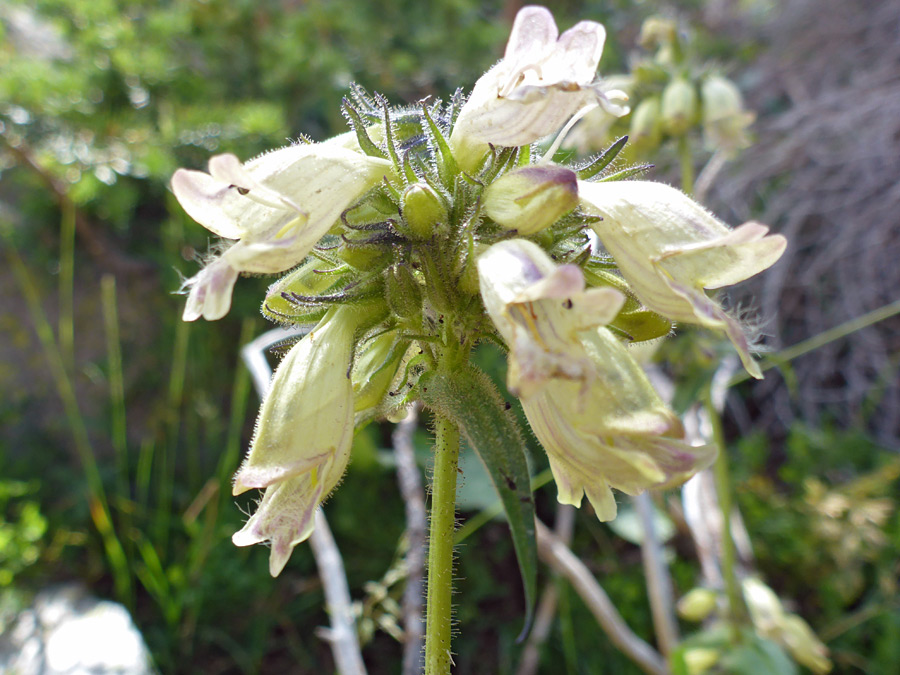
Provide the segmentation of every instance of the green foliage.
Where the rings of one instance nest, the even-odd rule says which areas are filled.
[[[36,491],[36,485],[17,481],[0,481],[0,560],[0,589],[10,586],[15,580],[17,575],[37,562],[44,544],[43,540],[48,528],[47,519],[42,515],[39,503],[33,498]]]
[[[898,591],[896,562],[900,554],[896,496],[900,467],[897,457],[859,433],[807,428],[796,424],[786,440],[783,453],[773,454],[770,444],[759,435],[742,439],[734,456],[740,486],[737,497],[754,542],[754,551],[765,577],[780,594],[797,602],[794,611],[807,618],[829,647],[838,667],[856,667],[868,672],[887,655],[895,655],[900,606],[896,601]]]

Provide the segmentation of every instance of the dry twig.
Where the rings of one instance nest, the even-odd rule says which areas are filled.
[[[661,655],[631,631],[607,595],[583,562],[539,520],[535,520],[539,556],[544,563],[566,578],[588,607],[615,646],[645,672],[654,675],[665,675],[669,672]]]

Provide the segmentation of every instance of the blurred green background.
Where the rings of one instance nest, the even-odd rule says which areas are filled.
[[[240,281],[229,317],[211,324],[180,322],[183,299],[174,293],[210,245],[209,234],[183,214],[166,186],[176,167],[202,168],[211,154],[230,151],[245,159],[304,134],[318,140],[344,130],[339,103],[354,80],[399,105],[467,88],[500,57],[518,3],[465,0],[366,2],[356,0],[154,1],[144,0],[2,0],[0,9],[0,393],[0,632],[40,588],[75,579],[130,608],[162,673],[331,672],[330,649],[314,632],[328,621],[313,558],[302,544],[279,580],[270,579],[265,548],[237,549],[229,542],[251,504],[229,497],[228,483],[250,438],[257,402],[238,347],[269,327],[257,311],[269,279]],[[846,319],[896,300],[898,240],[889,209],[855,223],[839,212],[798,211],[812,187],[831,179],[847,203],[896,205],[897,132],[875,156],[862,115],[882,102],[900,119],[896,77],[878,80],[879,66],[897,55],[883,29],[886,3],[870,2],[830,45],[833,69],[845,74],[798,92],[785,69],[813,78],[816,51],[790,47],[841,20],[815,1],[699,0],[665,3],[613,0],[552,4],[561,28],[587,18],[605,23],[609,34],[600,74],[626,71],[643,18],[660,11],[690,27],[697,52],[726,66],[760,112],[757,144],[710,192],[710,205],[730,221],[757,214],[802,244],[792,267],[818,264],[824,279],[855,261],[862,278],[830,285],[783,266],[761,290],[776,348],[808,338]],[[728,412],[737,493],[764,577],[816,629],[831,649],[837,672],[889,673],[900,661],[900,614],[897,595],[900,526],[897,513],[899,328],[894,318],[772,372],[761,391],[744,384]],[[348,475],[327,508],[352,589],[371,621],[392,613],[367,590],[396,564],[405,521],[390,450],[390,425],[371,425],[358,436]],[[458,551],[458,673],[514,672],[522,650],[515,643],[523,612],[517,568],[506,526],[495,520],[477,531]],[[652,628],[637,548],[584,508],[572,548],[588,563],[635,632],[650,640]],[[637,670],[610,645],[576,595],[563,589],[558,619],[542,654],[542,673],[629,673]],[[363,651],[371,673],[397,673],[402,646],[386,631],[376,629]],[[688,535],[679,530],[669,543],[677,592],[690,590],[699,575]],[[491,504],[495,498],[474,468],[464,479],[461,519]],[[773,145],[806,134],[842,101],[841,119],[785,159]],[[538,513],[552,522],[556,495],[551,484],[538,493]],[[477,357],[501,380],[502,358],[488,348]],[[840,243],[865,227],[866,247],[840,250]],[[428,440],[423,431],[416,439],[422,467],[427,464]],[[831,148],[850,168],[815,160]],[[851,234],[834,235],[833,220]],[[665,155],[656,176],[667,177]]]

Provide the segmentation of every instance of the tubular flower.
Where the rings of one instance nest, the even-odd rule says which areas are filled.
[[[493,245],[478,260],[482,296],[489,315],[510,346],[508,387],[519,396],[528,420],[548,454],[562,503],[578,505],[586,493],[601,521],[615,518],[616,508],[610,485],[632,495],[651,487],[667,487],[681,482],[711,461],[715,451],[711,447],[693,448],[679,439],[683,434],[680,422],[656,394],[640,367],[632,360],[624,346],[602,325],[612,321],[625,299],[615,289],[585,289],[581,271],[573,265],[556,266],[538,246],[524,240],[510,240]]]
[[[234,480],[233,494],[240,494],[252,488],[265,488],[265,494],[255,513],[232,540],[237,546],[245,546],[269,540],[272,544],[270,571],[274,577],[284,568],[294,546],[308,538],[313,530],[315,509],[324,501],[341,479],[349,460],[354,430],[354,404],[352,384],[347,372],[352,358],[354,335],[358,324],[354,307],[330,310],[317,327],[291,349],[275,371],[269,392],[263,403],[249,453]]]
[[[604,219],[591,225],[636,295],[646,307],[671,319],[724,331],[736,347],[747,370],[753,377],[762,378],[761,372],[750,353],[750,341],[740,323],[705,293],[703,289],[717,289],[743,281],[768,268],[778,260],[786,248],[786,239],[780,235],[768,235],[768,227],[756,222],[748,222],[732,230],[679,190],[659,183],[635,181],[615,183],[579,183],[579,194],[584,209]]]
[[[475,167],[488,150],[488,144],[500,146],[519,146],[528,144],[556,131],[575,114],[585,107],[600,104],[619,114],[624,114],[625,110],[609,102],[595,78],[606,35],[603,25],[589,21],[582,21],[560,35],[551,13],[545,7],[525,6],[516,16],[503,59],[477,81],[470,97],[461,111],[450,139],[450,144],[461,165],[467,170]],[[609,95],[622,95],[619,91]]]
[[[511,392],[522,397],[531,395],[552,376],[584,381],[591,377],[592,365],[578,338],[579,331],[610,322],[622,306],[625,296],[613,289],[586,289],[581,269],[573,265],[556,266],[541,248],[528,240],[515,239],[498,243],[487,249],[478,259],[481,294],[487,311],[498,330],[510,347],[507,385]]]
[[[190,322],[204,316],[207,320],[219,319],[229,312],[233,286],[239,273],[276,273],[284,271],[300,263],[346,208],[362,194],[380,181],[390,163],[347,148],[346,137],[341,135],[329,143],[293,145],[267,153],[244,164],[231,154],[213,156],[209,162],[209,173],[180,169],[172,177],[172,189],[180,204],[194,220],[221,237],[238,241],[183,285],[190,292],[182,319]]]

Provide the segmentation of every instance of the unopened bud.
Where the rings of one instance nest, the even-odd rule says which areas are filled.
[[[655,46],[673,42],[677,35],[677,28],[674,21],[658,16],[651,16],[646,19],[641,27],[640,35],[638,40],[641,46],[647,49],[651,49]]]
[[[388,272],[386,287],[386,294],[389,307],[396,316],[403,318],[408,318],[416,315],[421,309],[421,294],[418,283],[409,267],[405,265],[397,265],[390,268]]]
[[[702,588],[694,588],[681,598],[678,602],[676,608],[679,615],[686,620],[695,622],[699,622],[705,619],[715,608],[717,604],[717,595],[713,590]]]
[[[749,144],[747,129],[755,118],[754,113],[743,108],[742,96],[736,85],[730,79],[720,76],[711,76],[704,81],[701,88],[702,118],[706,145],[711,149],[719,149],[732,150],[745,147]]]
[[[718,663],[722,655],[721,651],[713,648],[701,647],[689,649],[684,652],[683,658],[687,675],[701,675],[709,670]]]
[[[662,131],[660,115],[660,101],[656,96],[642,100],[632,113],[631,125],[629,133],[629,139],[634,146],[645,150],[655,148],[659,143],[662,136]]]
[[[384,257],[391,253],[387,247],[374,243],[369,243],[353,242],[353,239],[345,242],[335,252],[336,257],[345,262],[349,265],[359,270],[367,270],[377,267]]]
[[[740,91],[730,79],[720,76],[712,76],[704,80],[701,88],[703,121],[706,123],[716,121],[741,113],[743,109],[742,98]]]
[[[521,235],[531,235],[551,225],[578,206],[577,174],[569,169],[553,165],[533,165],[511,171],[490,185],[485,192],[484,207],[486,214],[504,228],[517,231]]]
[[[428,185],[419,183],[409,186],[403,195],[402,208],[402,221],[397,227],[404,230],[403,234],[413,239],[420,240],[429,239],[435,232],[440,224],[446,224],[448,217],[447,212],[439,195]]]
[[[459,277],[458,286],[461,291],[469,295],[477,295],[480,290],[480,286],[477,265],[477,259],[489,246],[479,243],[475,243],[470,252],[466,252],[466,256],[462,261],[462,268]]]
[[[396,332],[391,331],[378,336],[364,343],[357,353],[351,375],[354,397],[355,410],[359,412],[374,408],[381,405],[393,382],[410,343],[398,339]]]
[[[697,116],[697,96],[694,86],[687,80],[683,78],[678,78],[671,81],[666,87],[662,95],[661,114],[663,126],[666,132],[674,136],[680,136],[687,132],[694,123]]]

